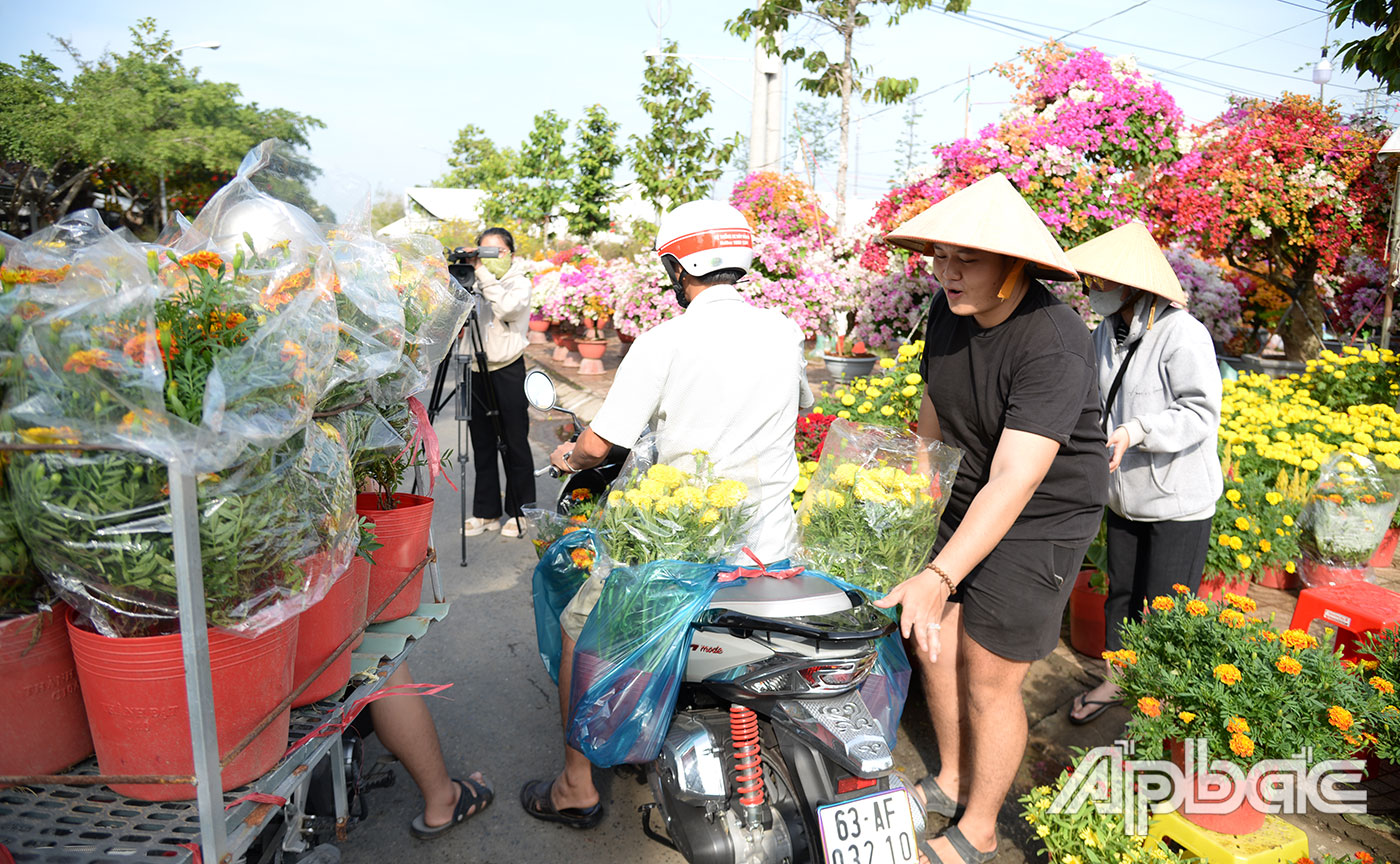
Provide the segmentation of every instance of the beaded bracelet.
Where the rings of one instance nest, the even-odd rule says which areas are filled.
[[[930,562],[927,567],[934,571],[940,577],[947,587],[949,591],[949,596],[956,592],[955,585],[945,571],[936,563]]]

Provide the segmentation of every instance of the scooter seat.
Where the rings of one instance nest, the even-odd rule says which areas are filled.
[[[781,579],[759,576],[720,585],[710,604],[710,609],[727,610],[744,615],[762,618],[794,618],[834,614],[854,608],[851,599],[844,590],[819,577],[800,574],[791,578]]]

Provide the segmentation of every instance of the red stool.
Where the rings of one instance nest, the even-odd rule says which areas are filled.
[[[1400,593],[1369,582],[1358,582],[1335,586],[1305,589],[1300,594],[1289,627],[1305,631],[1314,619],[1322,619],[1337,629],[1337,645],[1343,648],[1343,660],[1357,660],[1357,640],[1363,633],[1382,630],[1400,623]]]

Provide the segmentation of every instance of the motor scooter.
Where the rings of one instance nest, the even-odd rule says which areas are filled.
[[[870,710],[862,690],[878,661],[879,641],[898,626],[856,591],[846,590],[816,575],[799,574],[786,578],[751,577],[718,587],[709,606],[692,622],[688,657],[675,709],[659,757],[643,767],[654,801],[642,807],[642,830],[650,838],[679,852],[690,864],[902,864],[917,861],[926,821],[907,777],[895,770],[884,724]],[[622,469],[628,450],[615,447],[599,467],[571,474],[556,504],[564,514],[574,489],[585,488],[601,496]],[[537,369],[526,376],[526,399],[538,409],[573,415],[575,437],[582,430],[577,417],[557,406],[557,390],[547,374]],[[653,825],[652,812],[659,812],[664,834]],[[900,706],[882,713],[897,722]]]

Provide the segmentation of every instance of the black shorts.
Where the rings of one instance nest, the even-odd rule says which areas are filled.
[[[1032,662],[1049,656],[1058,644],[1064,612],[1079,571],[1091,541],[1003,540],[959,584],[950,601],[962,604],[962,627],[977,644],[1002,657],[1020,662]]]

